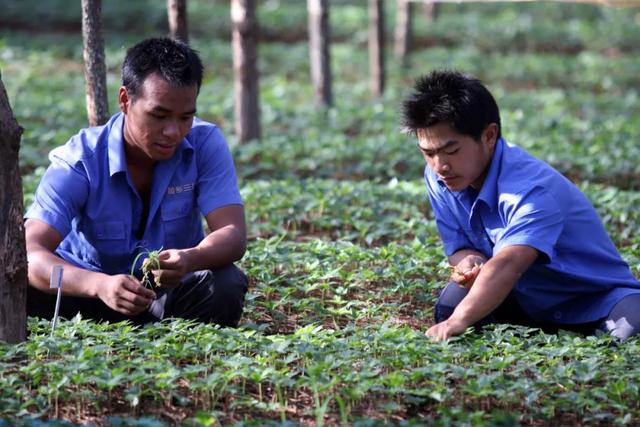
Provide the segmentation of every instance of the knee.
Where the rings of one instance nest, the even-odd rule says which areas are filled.
[[[248,289],[248,280],[246,275],[239,269],[232,265],[212,271],[216,310],[215,308],[211,321],[222,326],[230,326],[234,327],[238,325],[243,311],[245,295]]]
[[[449,282],[441,292],[435,305],[434,312],[434,319],[437,324],[449,318],[457,306],[468,293],[468,289],[464,288],[453,282]]]
[[[211,271],[215,292],[222,296],[232,299],[240,298],[242,301],[248,289],[248,278],[240,269],[233,265],[232,265]]]

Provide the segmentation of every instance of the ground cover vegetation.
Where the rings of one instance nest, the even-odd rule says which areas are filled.
[[[639,341],[635,338],[619,347],[603,336],[585,337],[564,331],[556,335],[526,328],[498,326],[436,344],[422,335],[432,321],[432,309],[438,290],[449,275],[421,179],[423,164],[412,140],[399,132],[398,105],[415,77],[437,67],[455,68],[480,76],[494,92],[502,109],[505,137],[549,162],[576,182],[590,198],[635,274],[640,274],[639,222],[640,114],[640,10],[564,4],[443,4],[436,22],[428,24],[416,13],[416,50],[407,68],[388,58],[388,89],[382,98],[372,98],[368,91],[365,6],[362,1],[332,1],[332,60],[336,107],[318,112],[309,80],[305,2],[267,0],[257,10],[262,27],[260,56],[263,139],[239,146],[233,133],[232,74],[227,1],[189,1],[191,43],[200,51],[208,69],[198,103],[199,116],[220,125],[232,146],[246,208],[250,242],[241,266],[252,280],[240,329],[225,329],[183,321],[168,321],[138,329],[128,324],[98,324],[78,318],[63,321],[52,335],[47,322],[29,319],[29,341],[17,346],[0,345],[0,426],[66,426],[82,424],[128,426],[223,425],[525,425],[640,424]],[[52,148],[61,144],[86,123],[79,10],[62,1],[1,1],[0,70],[17,118],[25,130],[21,152],[25,204],[29,203]],[[166,32],[164,2],[103,2],[110,109],[114,112],[123,48],[146,36]],[[391,19],[395,2],[386,2]]]

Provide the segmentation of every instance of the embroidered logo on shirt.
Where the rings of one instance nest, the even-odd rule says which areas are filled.
[[[178,194],[186,192],[193,191],[195,188],[195,183],[188,183],[188,184],[173,186],[169,186],[167,189],[167,193],[171,195],[174,194]]]

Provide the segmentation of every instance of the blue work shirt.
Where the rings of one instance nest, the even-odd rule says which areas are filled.
[[[131,180],[126,163],[123,134],[124,115],[118,112],[103,126],[83,129],[65,144],[51,151],[49,158],[51,163],[44,175],[35,194],[35,200],[24,217],[43,221],[56,229],[63,239],[56,251],[57,255],[78,267],[110,274],[130,273],[133,261],[140,251],[192,247],[200,243],[204,236],[202,216],[226,205],[242,204],[232,158],[223,135],[216,126],[196,118],[190,131],[169,160],[158,162],[154,167],[148,216],[144,230],[139,230],[143,222],[143,203]]]
[[[623,261],[590,201],[575,185],[543,161],[535,158],[522,149],[499,139],[487,174],[479,193],[471,187],[461,191],[450,191],[427,166],[425,170],[425,179],[431,204],[447,257],[464,248],[478,251],[491,258],[504,247],[514,245],[526,245],[538,250],[541,256],[521,277],[513,291],[519,303],[529,316],[537,320],[563,324],[585,323],[606,317],[617,302],[626,295],[640,293],[640,284],[633,275],[627,263]]]

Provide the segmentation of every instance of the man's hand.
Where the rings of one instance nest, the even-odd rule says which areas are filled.
[[[155,293],[143,286],[135,277],[127,275],[121,274],[108,277],[105,282],[101,283],[98,287],[98,297],[108,306],[112,309],[129,316],[133,316],[139,314],[148,309],[155,297]]]
[[[162,251],[159,255],[160,269],[152,270],[156,284],[163,288],[173,288],[177,286],[185,275],[190,271],[189,263],[187,255],[184,250],[169,249]]]
[[[447,340],[448,338],[462,334],[470,325],[463,321],[452,317],[431,327],[426,331],[426,336],[433,339],[437,341]]]
[[[468,255],[461,260],[457,265],[452,267],[451,280],[457,283],[461,286],[468,288],[472,286],[482,267],[486,261],[486,259],[477,255]]]

